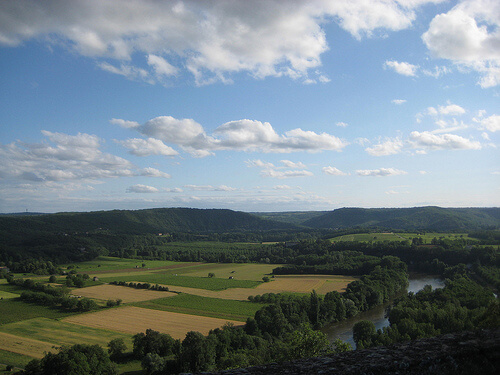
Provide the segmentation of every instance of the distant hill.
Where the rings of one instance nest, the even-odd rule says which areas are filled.
[[[99,211],[80,213],[61,213],[32,216],[0,216],[0,235],[14,232],[23,233],[62,233],[108,231],[112,233],[139,234],[151,233],[186,232],[214,232],[237,231],[254,231],[278,229],[292,229],[292,225],[264,219],[247,213],[220,209],[161,208],[156,209]]]
[[[262,218],[282,222],[297,225],[303,225],[303,223],[307,221],[317,217],[323,215],[329,211],[289,211],[287,212],[251,212],[255,215]]]
[[[466,231],[482,229],[500,228],[500,208],[444,208],[429,206],[430,207],[366,209],[362,208],[341,208],[310,219],[301,224],[313,228],[320,228],[341,229],[357,227],[375,227],[396,230],[458,231]]]

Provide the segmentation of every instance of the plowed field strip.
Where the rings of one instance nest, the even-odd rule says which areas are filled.
[[[105,310],[100,312],[78,315],[63,320],[67,322],[91,327],[112,330],[132,334],[143,332],[149,328],[168,334],[177,339],[183,339],[188,331],[198,331],[205,335],[212,329],[220,327],[229,322],[235,325],[241,325],[241,322],[198,316],[162,311],[127,306],[121,308]]]
[[[86,297],[104,300],[113,299],[111,300],[120,299],[125,303],[132,302],[137,302],[174,296],[177,294],[163,291],[157,291],[141,289],[135,289],[130,287],[113,285],[101,285],[84,288],[76,289],[72,291],[72,294],[79,295]]]

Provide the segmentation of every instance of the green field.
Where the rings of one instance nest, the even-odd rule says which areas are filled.
[[[411,241],[412,238],[422,238],[425,244],[430,244],[433,238],[442,239],[458,239],[462,238],[467,240],[478,241],[476,239],[469,237],[467,233],[436,233],[432,232],[428,233],[394,233],[364,233],[350,234],[332,238],[331,241],[335,242],[344,241],[372,242],[395,241],[403,241],[407,240]]]
[[[132,339],[130,335],[116,332],[82,326],[74,324],[59,321],[54,319],[42,318],[36,318],[8,324],[0,326],[0,332],[8,333],[14,335],[51,343],[58,345],[72,345],[82,343],[90,344],[92,345],[97,344],[106,347],[110,340],[117,338],[123,338],[130,351],[132,347]]]
[[[24,367],[29,361],[33,360],[33,358],[28,356],[26,356],[19,354],[0,349],[0,363],[7,365],[12,365],[19,368],[24,368]],[[5,366],[0,365],[0,370],[4,370]],[[4,372],[7,374],[11,374],[13,372]],[[0,371],[0,374],[5,373],[2,371]]]
[[[3,299],[15,298],[20,297],[18,296],[20,295],[8,292],[7,292],[0,290],[0,300]]]
[[[272,264],[256,264],[234,263],[206,263],[208,264],[194,265],[196,266],[182,268],[174,271],[179,275],[203,277],[207,276],[210,273],[214,273],[217,278],[228,278],[231,276],[238,280],[248,280],[261,281],[264,276],[271,274],[273,269],[282,265]]]
[[[183,262],[151,260],[146,261],[134,259],[100,256],[94,260],[78,263],[74,263],[62,265],[62,268],[66,268],[69,266],[74,266],[74,269],[79,273],[87,273],[89,274],[99,272],[135,268],[143,268],[141,264],[145,263],[147,268],[154,268],[180,264]]]
[[[253,317],[256,311],[263,307],[262,304],[253,303],[245,301],[241,301],[204,297],[183,293],[176,296],[172,297],[136,303],[132,305],[159,310],[169,311],[204,316],[235,320],[244,322],[249,317]]]
[[[172,286],[179,286],[217,291],[232,288],[254,288],[262,282],[247,280],[227,279],[217,278],[182,276],[183,275],[174,276],[171,271],[167,275],[167,273],[131,274],[127,276],[112,276],[99,278],[102,282],[119,281],[123,281],[146,282],[154,284],[160,284]]]
[[[62,318],[68,316],[75,314],[71,312],[64,312],[58,309],[54,308],[26,303],[18,299],[5,299],[0,301],[0,325],[11,323],[34,318],[42,317],[54,319]]]

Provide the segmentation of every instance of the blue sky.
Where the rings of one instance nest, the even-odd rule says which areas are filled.
[[[500,206],[500,169],[498,148],[500,129],[500,4],[495,0],[443,1],[412,0],[332,1],[150,1],[4,0],[0,4],[0,212],[37,211],[45,212],[172,207],[222,208],[246,211],[330,210],[342,207],[407,207],[429,205],[448,207]]]

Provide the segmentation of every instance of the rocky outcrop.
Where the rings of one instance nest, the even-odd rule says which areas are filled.
[[[416,340],[384,347],[353,351],[331,356],[298,360],[282,363],[275,363],[242,369],[227,370],[216,373],[204,373],[208,374],[240,375],[331,374],[353,375],[419,374],[448,374],[495,375],[500,374],[500,330],[483,330],[478,331],[444,335],[432,338]]]

